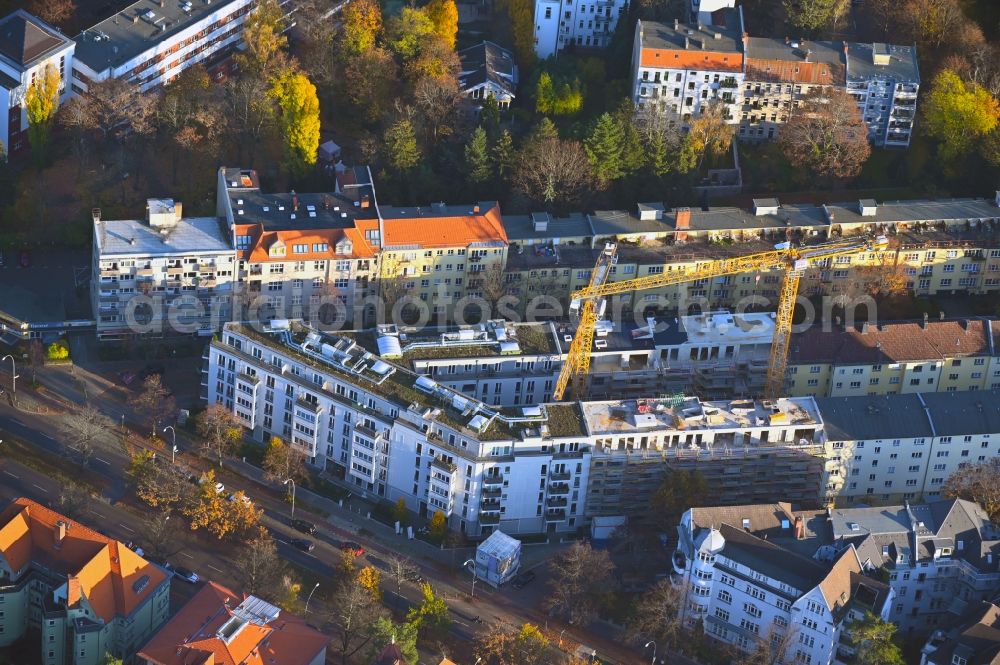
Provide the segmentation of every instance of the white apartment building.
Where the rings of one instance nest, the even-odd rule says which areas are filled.
[[[535,0],[534,16],[535,22],[535,51],[540,59],[551,57],[568,46],[574,46],[578,48],[602,48],[609,45],[618,21],[627,11],[628,5],[627,0],[595,0],[578,4],[568,0]]]
[[[682,466],[696,464],[732,493],[748,494],[744,482],[729,472],[737,455],[742,468],[754,468],[756,493],[776,492],[816,502],[822,465],[814,455],[821,447],[822,422],[811,398],[770,402],[701,402],[695,398],[657,399],[495,407],[381,358],[348,337],[327,335],[293,322],[277,322],[261,331],[230,322],[208,350],[203,381],[205,400],[231,408],[259,442],[273,435],[290,441],[308,455],[312,464],[340,476],[360,491],[392,502],[402,497],[414,511],[447,513],[452,527],[477,536],[497,526],[512,534],[573,531],[594,514],[620,514],[633,503],[646,505],[667,461]]]
[[[948,477],[962,466],[982,462],[1000,455],[1000,390],[881,395],[868,397],[817,398],[816,402],[823,415],[825,428],[825,500],[840,505],[880,503],[939,498],[941,489]]]
[[[254,0],[139,0],[105,20],[85,30],[75,38],[76,45],[72,71],[74,92],[84,92],[90,83],[113,78],[122,78],[139,84],[143,91],[169,82],[185,69],[197,63],[203,63],[215,77],[225,76],[224,70],[214,70],[215,56],[238,46],[242,39],[242,27],[248,14],[254,6]]]
[[[916,47],[877,43],[871,44],[849,43],[847,54],[847,91],[856,99],[869,129],[869,137],[874,144],[892,147],[909,147],[915,119],[920,78]]]
[[[683,576],[685,596],[681,618],[690,625],[701,621],[706,634],[750,654],[765,640],[784,652],[781,662],[825,665],[846,659],[850,653],[842,643],[842,636],[852,620],[868,611],[887,619],[894,591],[884,583],[864,575],[864,563],[853,546],[817,552],[815,544],[804,541],[809,514],[793,513],[788,503],[707,508],[693,508],[684,513],[678,527],[678,546],[673,558],[675,572]]]
[[[168,199],[149,199],[146,220],[102,220],[99,208],[93,211],[94,235],[92,258],[91,300],[99,339],[118,339],[138,335],[159,336],[176,332],[210,334],[232,315],[231,303],[236,267],[236,259],[229,234],[216,217],[183,218],[181,203]]]
[[[461,328],[409,328],[402,330],[394,324],[379,325],[375,333],[360,331],[353,333],[361,344],[378,353],[381,358],[399,363],[419,374],[429,376],[444,386],[494,406],[517,406],[542,403],[550,400],[564,357],[563,348],[551,323],[513,323],[502,320],[492,320],[485,323]]]
[[[19,155],[28,149],[27,127],[28,123],[24,100],[29,87],[36,79],[44,77],[45,68],[52,66],[60,73],[59,102],[65,102],[71,93],[66,83],[70,78],[75,43],[53,27],[23,10],[16,10],[0,20],[0,117],[0,154]]]
[[[665,114],[675,122],[685,124],[690,117],[700,114],[704,106],[710,103],[722,104],[728,121],[736,122],[740,115],[738,107],[742,101],[741,91],[746,72],[744,32],[742,8],[726,8],[715,12],[716,24],[687,24],[676,20],[671,24],[637,20],[632,56],[633,100],[638,107],[648,107]]]

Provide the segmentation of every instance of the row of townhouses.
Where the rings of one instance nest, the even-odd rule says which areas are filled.
[[[872,283],[893,282],[914,295],[985,294],[1000,290],[999,198],[847,203],[791,206],[774,199],[755,200],[752,208],[668,209],[661,203],[640,204],[634,212],[620,210],[552,217],[545,213],[502,215],[496,202],[408,207],[378,205],[373,182],[364,168],[342,173],[334,193],[265,193],[254,170],[223,168],[219,171],[216,217],[183,218],[181,204],[168,200],[150,200],[145,220],[105,220],[94,210],[92,303],[99,336],[107,339],[136,333],[135,322],[151,325],[142,332],[165,331],[167,321],[183,321],[186,332],[215,330],[226,317],[258,319],[289,317],[366,326],[377,320],[396,320],[393,307],[424,309],[428,320],[445,322],[476,313],[487,319],[494,307],[506,318],[531,314],[534,318],[564,319],[570,293],[586,285],[605,242],[617,242],[618,259],[609,276],[610,282],[692,270],[715,260],[770,250],[781,241],[810,244],[862,235],[887,235],[888,248],[810,262],[799,291],[806,297],[830,296],[841,300],[864,296]],[[688,310],[693,303],[703,311],[751,304],[760,307],[775,300],[782,286],[780,273],[728,275],[614,297],[611,309],[641,316]]]
[[[684,125],[709,104],[720,104],[726,121],[738,126],[737,138],[748,140],[771,139],[796,111],[804,95],[817,88],[839,88],[853,96],[869,129],[869,137],[876,146],[907,147],[911,141],[920,82],[916,50],[913,46],[750,37],[744,30],[742,9],[729,6],[708,14],[709,21],[660,23],[642,20],[636,23],[632,62],[633,100],[638,106],[666,114],[672,121]]]
[[[500,526],[508,534],[575,530],[593,517],[641,512],[667,469],[699,470],[724,504],[778,496],[815,505],[825,501],[845,504],[938,496],[945,478],[961,466],[1000,454],[1000,414],[996,390],[828,398],[790,397],[772,401],[741,399],[705,401],[678,393],[658,398],[591,400],[554,404],[544,401],[552,370],[545,365],[559,339],[501,321],[492,321],[431,340],[410,339],[386,327],[372,333],[327,334],[293,321],[277,321],[263,327],[230,323],[207,349],[202,386],[206,402],[225,404],[260,442],[276,435],[295,444],[315,466],[338,475],[362,492],[389,501],[403,500],[421,514],[441,510],[454,528],[476,537]],[[535,358],[518,379],[474,377],[476,367],[502,367],[522,353]],[[470,361],[451,365],[457,372],[425,371],[440,352],[447,356],[456,349]],[[503,393],[512,380],[520,380],[519,393],[527,395],[527,381],[534,381],[531,397],[518,404]]]
[[[12,156],[28,149],[26,106],[24,100],[29,86],[51,66],[61,74],[60,103],[64,103],[73,95],[85,92],[92,83],[115,78],[137,83],[143,91],[168,83],[185,69],[196,64],[204,65],[214,80],[222,80],[231,70],[230,54],[241,45],[246,17],[255,5],[255,0],[138,0],[72,38],[65,36],[56,28],[23,10],[17,10],[0,20],[0,109],[0,141]]]
[[[678,546],[673,558],[674,570],[686,580],[682,616],[688,623],[702,622],[706,633],[745,651],[753,651],[761,640],[773,640],[783,651],[782,661],[810,664],[853,662],[857,652],[850,639],[850,623],[868,612],[898,624],[906,636],[946,625],[993,597],[1000,588],[1000,532],[979,504],[953,499],[916,504],[819,510],[793,510],[789,502],[690,509],[680,518]]]
[[[307,625],[305,621],[253,596],[240,595],[210,581],[171,618],[170,613],[170,573],[121,543],[31,500],[20,497],[0,512],[0,648],[36,640],[38,653],[29,660],[47,665],[101,665],[110,655],[132,665],[189,665],[193,663],[260,662],[261,653],[284,665],[322,665],[329,638]],[[26,647],[21,651],[22,655],[34,650]]]

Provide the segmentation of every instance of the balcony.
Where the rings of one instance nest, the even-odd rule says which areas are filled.
[[[216,264],[213,262],[202,262],[197,265],[198,271],[203,272],[214,272],[216,269]]]
[[[548,486],[548,493],[551,495],[564,495],[569,493],[570,487],[568,483],[550,483]]]
[[[501,486],[504,481],[502,476],[484,476],[481,482],[484,487],[489,486]]]
[[[481,491],[481,496],[484,498],[499,498],[502,494],[502,487],[498,485],[486,487]]]
[[[566,481],[570,480],[571,476],[570,472],[562,471],[557,472],[553,471],[549,473],[549,479],[553,481]]]
[[[136,271],[136,275],[139,277],[152,277],[154,273],[153,269],[149,267],[145,267],[143,268],[138,268]]]
[[[184,270],[183,266],[171,266],[167,267],[166,272],[168,276],[179,276],[183,274]]]
[[[480,503],[480,511],[498,512],[500,509],[500,501],[497,499],[491,499],[487,500],[482,500]]]
[[[321,406],[318,404],[300,397],[295,400],[295,405],[299,407],[308,412],[315,413],[319,413],[321,410]]]
[[[545,515],[545,522],[555,522],[564,521],[566,518],[566,510],[562,509],[557,510],[548,510]]]
[[[457,466],[453,463],[436,456],[436,457],[431,460],[431,467],[444,472],[449,475],[453,473],[457,470]]]
[[[497,512],[497,514],[489,513],[491,514],[481,514],[479,517],[479,523],[482,525],[494,525],[498,524],[500,520],[500,516]]]
[[[546,501],[546,506],[549,508],[562,508],[566,507],[568,502],[565,497],[549,497]]]

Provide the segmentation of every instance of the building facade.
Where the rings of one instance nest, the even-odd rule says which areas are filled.
[[[555,55],[564,48],[571,46],[578,48],[602,48],[608,46],[620,18],[627,12],[628,4],[626,0],[597,0],[587,3],[578,4],[568,0],[535,0],[534,12],[535,28],[535,52],[541,60]]]
[[[146,561],[123,544],[100,534],[33,501],[21,498],[11,503],[0,516],[0,646],[7,647],[29,634],[38,636],[39,661],[45,665],[101,665],[108,654],[128,660],[169,617],[169,577],[162,569]]]
[[[849,43],[848,48],[847,77],[847,91],[856,99],[869,130],[869,137],[875,144],[890,147],[909,147],[917,111],[917,100],[920,84],[916,47],[877,43],[871,44]]]
[[[141,335],[158,336],[176,333],[209,335],[232,316],[232,302],[237,266],[230,236],[217,217],[184,218],[182,214],[182,204],[169,199],[149,199],[147,203],[146,220],[102,220],[98,209],[94,211],[94,235],[92,265],[91,300],[99,338],[109,340]]]
[[[782,662],[826,664],[845,662],[852,654],[844,644],[849,623],[869,612],[886,620],[894,596],[891,587],[864,574],[864,565],[853,545],[814,556],[815,546],[803,543],[806,514],[793,513],[789,503],[733,506],[726,508],[693,508],[684,513],[678,527],[678,546],[673,558],[675,572],[683,576],[685,600],[680,614],[687,624],[701,623],[706,634],[745,653],[755,652],[765,641]]]
[[[66,81],[70,80],[75,44],[58,30],[23,10],[17,10],[0,20],[0,127],[0,153],[16,156],[28,150],[27,119],[25,99],[28,89],[36,80],[43,79],[47,68],[52,67],[58,71],[60,79],[59,96],[60,103],[67,101],[71,93]]]
[[[479,44],[457,51],[462,69],[459,74],[459,84],[461,92],[479,107],[488,98],[492,97],[500,109],[507,109],[515,97],[515,93],[519,78],[518,68],[514,60],[514,53],[490,41],[484,41]]]

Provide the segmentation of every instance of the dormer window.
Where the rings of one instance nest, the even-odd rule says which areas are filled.
[[[967,665],[968,662],[967,659],[962,657],[958,655],[953,655],[951,662],[952,665]]]

